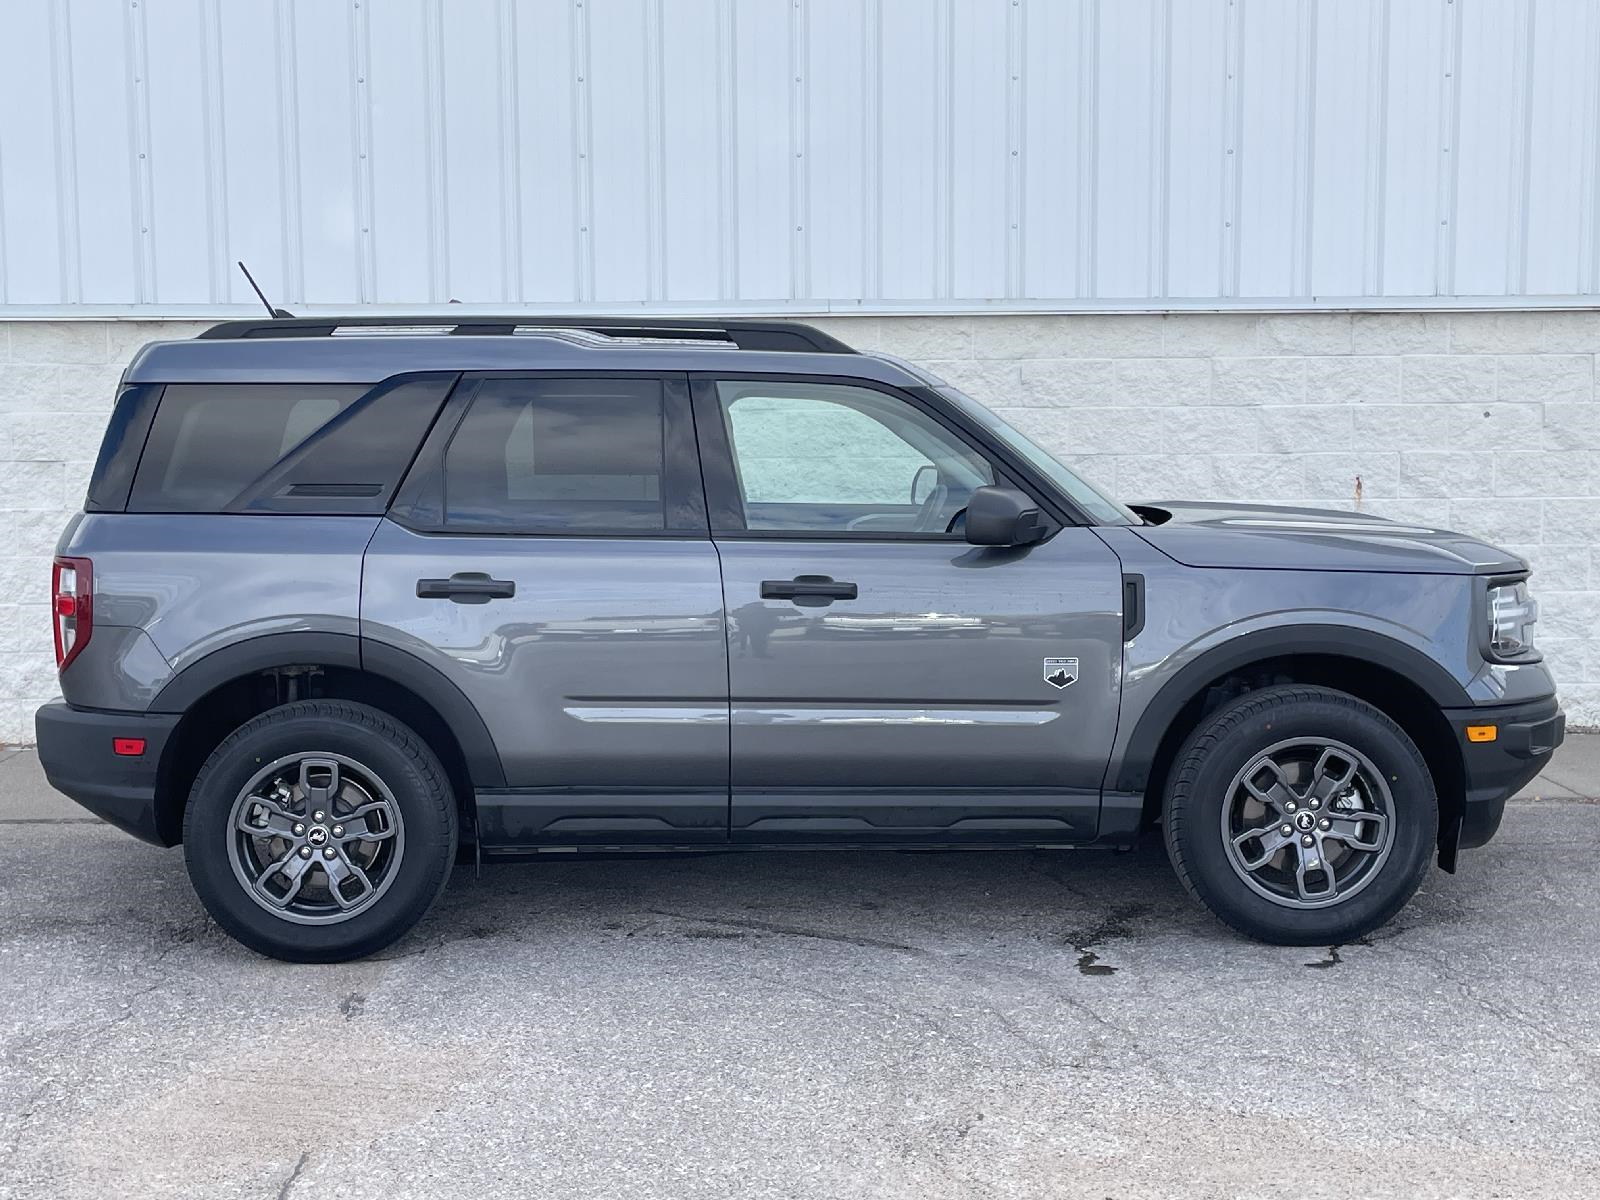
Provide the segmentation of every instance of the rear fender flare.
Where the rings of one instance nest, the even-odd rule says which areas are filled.
[[[287,632],[258,636],[215,650],[186,667],[165,684],[150,705],[149,712],[185,713],[214,690],[239,678],[283,667],[313,665],[344,667],[408,689],[434,709],[458,741],[474,789],[506,787],[504,772],[495,744],[480,714],[462,691],[439,670],[409,652],[353,634],[325,632]]]

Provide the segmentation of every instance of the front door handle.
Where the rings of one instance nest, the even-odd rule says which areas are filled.
[[[800,575],[789,581],[777,580],[762,581],[760,592],[762,599],[787,599],[799,606],[823,606],[839,599],[853,600],[858,598],[858,586],[851,582],[837,582],[825,575]]]
[[[496,598],[512,598],[515,594],[515,581],[493,579],[488,574],[480,572],[459,572],[446,579],[419,579],[416,584],[416,595],[420,598],[445,598],[457,603],[480,604]]]

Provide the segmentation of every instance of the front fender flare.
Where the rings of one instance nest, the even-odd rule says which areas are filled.
[[[1402,676],[1424,691],[1439,708],[1472,707],[1472,701],[1463,684],[1424,652],[1386,635],[1355,627],[1305,624],[1254,631],[1213,647],[1189,662],[1164,684],[1141,714],[1107,785],[1108,791],[1141,796],[1147,789],[1156,755],[1166,734],[1183,708],[1215,680],[1259,662],[1291,656],[1313,655],[1373,664]]]

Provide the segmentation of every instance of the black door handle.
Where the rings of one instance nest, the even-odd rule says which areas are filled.
[[[416,584],[416,595],[420,598],[445,598],[457,603],[481,604],[496,598],[509,598],[515,595],[515,581],[493,579],[488,574],[480,572],[462,572],[454,574],[447,579],[419,579]]]
[[[777,580],[766,580],[761,583],[760,596],[765,599],[787,599],[799,606],[821,606],[829,604],[838,599],[858,599],[858,586],[851,582],[837,582],[825,575],[800,575],[789,581]]]

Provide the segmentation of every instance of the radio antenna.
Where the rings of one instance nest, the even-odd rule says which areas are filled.
[[[285,310],[276,308],[271,304],[241,259],[236,263],[272,319],[292,319],[293,314]]]

